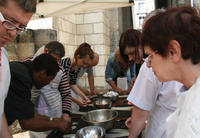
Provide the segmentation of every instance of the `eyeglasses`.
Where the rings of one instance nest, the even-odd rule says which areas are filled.
[[[149,59],[152,55],[147,56],[149,57],[143,58],[143,60],[144,62],[150,64],[151,64],[151,60]]]
[[[0,13],[0,20],[2,21],[2,25],[8,30],[13,31],[13,30],[17,30],[17,34],[18,33],[26,31],[26,28],[24,27],[19,27],[15,25],[16,24],[8,20],[6,20],[3,16],[1,12]]]
[[[151,54],[149,55],[145,58],[143,58],[143,61],[148,64],[151,64],[151,60],[150,60],[153,55],[154,54]],[[159,52],[157,50],[153,52],[155,53],[155,54]]]

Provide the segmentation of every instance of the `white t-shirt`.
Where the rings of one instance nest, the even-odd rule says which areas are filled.
[[[178,102],[176,111],[167,118],[167,137],[170,138],[200,138],[200,77],[199,77],[196,82],[185,94],[180,94],[182,95],[178,98]]]
[[[7,95],[10,83],[10,71],[8,58],[6,50],[3,48],[1,48],[1,59],[0,74],[0,122],[2,121],[2,115],[4,111],[4,102]],[[0,126],[1,128],[1,124],[3,123],[0,123]]]
[[[176,103],[180,88],[183,86],[181,83],[174,81],[166,82],[164,83],[160,82],[152,71],[152,69],[147,67],[145,62],[141,67],[135,83],[128,97],[128,101],[132,103],[139,108],[148,111],[150,111],[150,116],[145,131],[145,138],[166,138],[166,133],[165,135],[166,129],[166,119],[176,108]]]

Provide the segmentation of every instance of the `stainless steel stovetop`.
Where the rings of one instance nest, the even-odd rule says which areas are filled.
[[[115,120],[114,124],[114,128],[110,129],[112,130],[108,130],[107,129],[105,138],[126,138],[130,135],[129,134],[127,127],[125,125],[125,120],[127,119],[120,119],[118,120],[119,119]],[[72,133],[70,134],[65,134],[64,133],[63,138],[75,138],[75,133],[81,128],[87,126],[87,124],[80,119],[76,119],[76,121],[73,121],[72,126]]]
[[[114,128],[110,129],[112,130],[108,130],[107,129],[105,138],[128,138],[129,134],[127,127],[125,126],[125,122],[127,118],[131,116],[131,111],[118,111],[118,115],[119,117],[115,120],[114,124]],[[78,117],[78,115],[73,118],[72,119],[72,130],[70,134],[64,134],[60,132],[56,131],[55,131],[48,136],[47,138],[75,138],[75,135],[76,133],[79,129],[84,127],[88,125],[87,124],[81,120],[80,115]]]
[[[114,124],[114,128],[113,128],[110,130],[106,131],[106,138],[128,138],[129,133],[127,127],[125,126],[125,122],[127,118],[131,116],[131,112],[129,108],[128,108],[124,110],[124,107],[127,107],[127,101],[125,100],[118,100],[113,105],[114,110],[117,110],[118,112],[118,117],[115,121]],[[47,138],[74,138],[77,131],[82,128],[86,126],[87,126],[87,124],[81,120],[81,114],[73,114],[72,117],[72,130],[70,134],[64,134],[61,132],[57,131],[53,131]],[[81,107],[80,112],[85,112],[93,110],[95,110],[95,107],[93,106],[88,106],[83,108],[82,109]],[[119,110],[118,107],[122,107],[123,110]],[[131,107],[130,105],[129,107]]]

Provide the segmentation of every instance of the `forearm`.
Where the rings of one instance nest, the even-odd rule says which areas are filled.
[[[78,104],[78,99],[74,97],[72,97],[72,101],[77,104]]]
[[[90,92],[86,89],[82,87],[79,85],[76,86],[85,94],[88,95],[90,95]]]
[[[12,136],[8,127],[5,115],[3,113],[2,118],[2,120],[0,130],[0,138],[12,138]]]
[[[143,129],[144,129],[145,125],[145,121],[146,121],[148,117],[149,111],[146,111],[136,107],[137,106],[134,106],[132,111],[131,120],[131,128],[130,126],[129,131],[130,135],[129,138],[137,138]]]
[[[118,88],[116,84],[115,84],[113,80],[112,80],[108,81],[108,82],[113,89],[113,90],[117,92],[121,92],[119,90],[121,89],[119,88]]]
[[[94,75],[92,74],[88,74],[88,81],[90,89],[90,91],[94,93],[95,95],[94,90]]]
[[[109,85],[115,90],[117,87],[114,82],[115,81],[111,80],[107,82],[109,83]]]
[[[52,120],[50,120],[50,118],[46,116],[38,115],[40,114],[35,114],[35,117],[33,118],[21,120],[19,122],[23,130],[29,130],[39,132],[50,130],[54,130],[53,129],[57,130],[58,128],[57,124],[57,120],[56,119]]]
[[[82,99],[86,100],[87,98],[87,96],[83,93],[81,91],[78,87],[77,85],[71,85],[72,90],[82,98]]]
[[[72,97],[72,101],[80,106],[84,106],[82,107],[86,106],[86,102],[84,102],[80,99],[78,99],[74,97]]]
[[[62,100],[62,107],[63,113],[69,113],[71,110],[71,105],[72,99],[70,98],[72,98],[71,94],[71,90],[70,88],[68,79],[63,77],[61,81],[59,86],[59,90],[61,94]]]

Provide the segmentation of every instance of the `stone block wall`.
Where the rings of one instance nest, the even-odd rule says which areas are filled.
[[[10,61],[14,61],[18,60],[17,51],[17,42],[18,41],[14,40],[13,41],[8,43],[5,47],[6,51],[7,49],[8,56]]]
[[[28,30],[25,32],[24,32],[17,36],[17,38],[11,42],[8,43],[5,47],[7,50],[10,62],[11,61],[13,61],[22,60],[27,57],[30,56],[34,55],[35,52],[42,46],[47,44],[48,42],[57,40],[57,35],[55,30],[48,29],[42,30],[43,29],[39,30]]]
[[[106,13],[110,21],[110,53],[112,53],[116,51],[116,49],[120,48],[119,47],[119,42],[121,33],[122,35],[123,29],[123,21],[122,16],[123,18],[122,14],[123,16],[122,9],[120,8],[114,8],[116,9],[111,9],[106,11]]]
[[[53,17],[53,29],[57,31],[57,40],[62,43],[65,47],[65,56],[72,56],[74,52],[77,47],[76,42],[76,16],[74,15],[61,15],[63,16],[59,16]]]
[[[57,34],[56,30],[48,29],[41,29],[37,30],[34,30],[34,38],[35,48],[35,52],[41,47],[47,44],[48,42],[57,40]]]
[[[34,32],[31,30],[27,30],[29,31],[20,34],[16,40],[17,40],[17,46],[16,53],[19,60],[25,59],[24,58],[34,54],[35,52],[34,38],[33,35]]]
[[[80,45],[81,43],[86,42],[90,44],[91,45],[93,50],[99,54],[99,61],[98,65],[94,67],[95,85],[96,88],[103,88],[107,87],[107,83],[105,81],[105,69],[108,57],[110,53],[110,49],[109,28],[109,22],[108,18],[105,13],[105,11],[100,11],[96,12],[81,14],[77,14],[76,17],[76,41],[77,45]],[[86,74],[79,80],[79,84],[84,87],[88,88],[89,86],[87,76]]]

